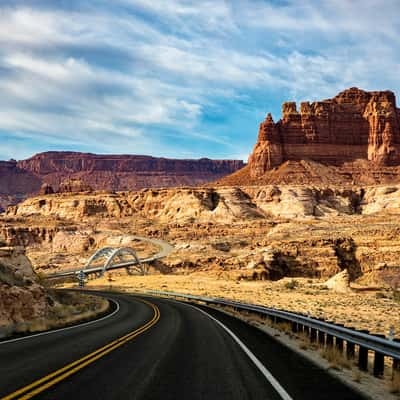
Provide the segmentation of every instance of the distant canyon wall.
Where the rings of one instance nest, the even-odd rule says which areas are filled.
[[[0,208],[17,201],[29,195],[38,193],[43,184],[52,185],[56,191],[62,182],[69,179],[78,179],[96,190],[110,190],[114,191],[127,190],[136,190],[148,187],[192,186],[209,182],[218,179],[243,167],[244,163],[240,160],[215,160],[205,159],[192,160],[159,158],[147,156],[133,155],[99,155],[87,153],[67,152],[47,152],[38,154],[26,160],[18,161],[0,161]]]

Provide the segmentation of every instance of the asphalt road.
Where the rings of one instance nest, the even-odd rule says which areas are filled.
[[[346,386],[298,355],[290,351],[262,332],[236,319],[206,308],[199,309],[188,305],[170,300],[146,297],[141,298],[109,293],[108,297],[118,301],[119,311],[111,316],[98,322],[48,334],[25,338],[17,341],[0,343],[0,399],[108,399],[161,399],[165,400],[190,399],[196,400],[275,399],[329,399],[354,400],[362,398]],[[224,325],[205,314],[203,310],[210,314]]]

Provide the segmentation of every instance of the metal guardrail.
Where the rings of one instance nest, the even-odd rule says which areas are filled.
[[[310,339],[318,340],[321,344],[333,345],[333,338],[335,338],[335,344],[337,348],[343,350],[343,341],[347,342],[347,356],[354,356],[354,345],[359,346],[358,356],[359,356],[358,364],[361,370],[368,370],[368,350],[375,351],[374,364],[374,376],[380,376],[383,374],[384,364],[384,356],[393,358],[393,369],[400,369],[400,342],[373,335],[352,329],[292,312],[256,305],[218,298],[211,298],[178,293],[161,291],[147,291],[148,294],[162,296],[169,296],[203,302],[207,304],[221,305],[226,306],[233,307],[239,310],[254,312],[274,318],[276,322],[288,322],[292,324],[292,329],[295,333],[306,328],[310,336]]]
[[[45,278],[58,278],[72,276],[77,276],[83,270],[86,275],[90,274],[103,272],[103,266],[99,266],[101,267],[96,267],[85,269],[80,268],[80,269],[67,270],[62,272],[49,274],[46,275]],[[131,266],[138,265],[138,264],[135,260],[127,262],[112,265],[107,268],[107,271],[115,269],[125,268]],[[141,263],[144,263],[153,261],[155,260],[149,260],[143,259],[145,260],[141,260]]]

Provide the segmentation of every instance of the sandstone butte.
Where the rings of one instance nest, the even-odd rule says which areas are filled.
[[[270,113],[260,125],[257,142],[246,167],[216,183],[224,185],[261,184],[369,184],[398,182],[400,174],[400,109],[396,107],[396,101],[394,93],[390,91],[378,91],[368,92],[353,87],[342,92],[333,98],[312,103],[302,102],[298,111],[295,102],[284,102],[282,108],[282,119],[275,123]]]
[[[56,191],[64,181],[77,179],[95,190],[136,190],[147,187],[167,187],[184,185],[188,186],[202,184],[218,179],[239,169],[245,165],[242,160],[212,160],[205,158],[196,160],[186,159],[171,159],[137,155],[99,155],[87,153],[67,152],[46,152],[18,162],[14,160],[6,161],[0,161],[0,208],[4,208],[9,204],[14,203],[39,192],[41,187],[49,184]]]

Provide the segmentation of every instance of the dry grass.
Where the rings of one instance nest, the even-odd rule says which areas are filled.
[[[355,368],[353,369],[352,370],[352,379],[354,382],[361,383],[362,375],[359,369]]]
[[[393,375],[393,379],[389,382],[389,389],[390,393],[395,394],[400,394],[400,371],[395,371]]]
[[[347,359],[343,353],[344,352],[337,349],[338,348],[327,346],[329,347],[326,347],[320,351],[321,356],[326,359],[329,363],[329,368],[336,369],[343,369],[341,368],[351,369],[352,365],[351,361]]]
[[[17,333],[21,334],[39,332],[64,327],[95,318],[100,315],[106,312],[109,307],[109,302],[105,299],[96,296],[92,296],[79,293],[58,293],[54,296],[59,300],[51,307],[46,317],[29,320],[25,322],[16,324],[12,332],[8,333]]]

